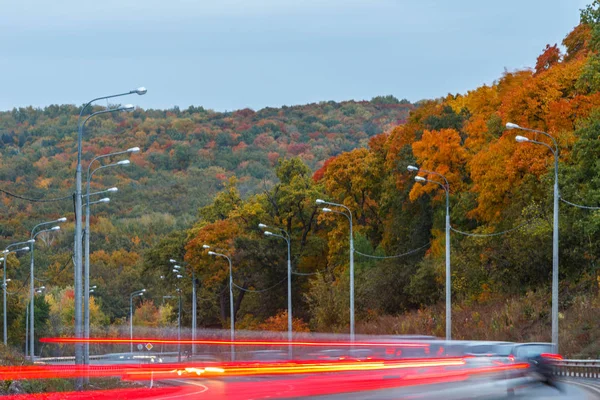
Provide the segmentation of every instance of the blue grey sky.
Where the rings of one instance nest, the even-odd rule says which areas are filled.
[[[277,0],[3,0],[0,13],[0,111],[30,105],[42,107],[51,104],[81,104],[95,97],[146,85],[149,94],[130,99],[143,108],[160,108],[200,106],[220,111],[249,107],[255,109],[333,100],[365,99],[390,94],[413,101],[464,92],[500,78],[503,71],[531,67],[547,43],[559,43],[579,21],[579,12],[590,0]]]

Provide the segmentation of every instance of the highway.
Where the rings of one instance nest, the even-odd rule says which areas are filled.
[[[480,398],[481,399],[499,399],[503,398],[522,399],[600,399],[600,382],[572,381],[562,381],[558,383],[559,389],[541,383],[529,382],[511,392],[507,391],[507,383],[500,381],[491,381],[474,383],[466,382],[445,383],[363,391],[337,393],[318,395],[306,395],[307,388],[303,382],[278,381],[268,377],[257,377],[250,379],[242,379],[220,380],[212,379],[204,380],[186,379],[170,380],[161,383],[168,386],[175,385],[188,387],[185,391],[178,395],[174,393],[172,398],[185,398],[193,393],[195,398],[220,399],[304,399],[309,398],[319,400],[361,400],[410,399],[437,400],[444,399],[451,400]]]
[[[153,353],[149,352],[113,353],[95,356],[90,366],[75,366],[71,357],[48,358],[38,365],[0,368],[0,376],[3,380],[88,377],[92,379],[114,376],[123,380],[136,382],[142,387],[99,391],[46,394],[45,399],[171,399],[196,398],[237,400],[254,399],[301,399],[305,398],[328,399],[498,399],[502,398],[579,399],[600,399],[600,380],[566,379],[554,380],[555,386],[544,384],[544,377],[551,377],[547,366],[558,368],[562,359],[557,355],[542,352],[544,363],[532,353],[525,358],[522,352],[545,351],[547,345],[459,341],[448,342],[436,340],[378,340],[349,343],[345,341],[299,341],[294,343],[294,359],[288,361],[286,352],[281,351],[282,343],[268,340],[237,340],[236,361],[231,360],[228,341],[208,339],[202,341],[206,351],[213,349],[213,353],[199,353],[178,363],[176,353]],[[120,343],[121,339],[94,339],[99,342]],[[60,338],[52,341],[73,342],[81,339]]]

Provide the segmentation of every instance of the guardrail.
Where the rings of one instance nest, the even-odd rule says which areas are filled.
[[[585,378],[600,379],[600,360],[562,360],[554,362],[554,374],[561,377],[568,377]]]

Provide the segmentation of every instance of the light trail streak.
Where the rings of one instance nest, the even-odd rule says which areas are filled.
[[[53,338],[43,338],[39,341],[43,343],[68,344],[90,343],[103,344],[120,344],[141,343],[147,343],[171,345],[189,345],[193,344],[202,345],[229,345],[233,344],[237,346],[285,346],[328,347],[389,347],[391,346],[413,348],[429,348],[429,343],[403,342],[319,342],[297,341],[290,342],[286,341],[241,340],[239,341],[203,339],[195,340],[185,340],[146,338],[120,339],[96,338],[72,338],[57,337]]]

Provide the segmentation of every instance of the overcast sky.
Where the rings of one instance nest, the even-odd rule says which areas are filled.
[[[128,100],[144,108],[186,107],[194,105],[221,111],[248,107],[256,109],[331,100],[365,99],[388,94],[413,101],[464,92],[499,78],[503,71],[531,67],[547,43],[559,43],[579,21],[579,10],[592,0],[290,0],[3,0],[0,13],[0,111],[28,105],[81,104],[92,98],[146,85],[148,95]]]

